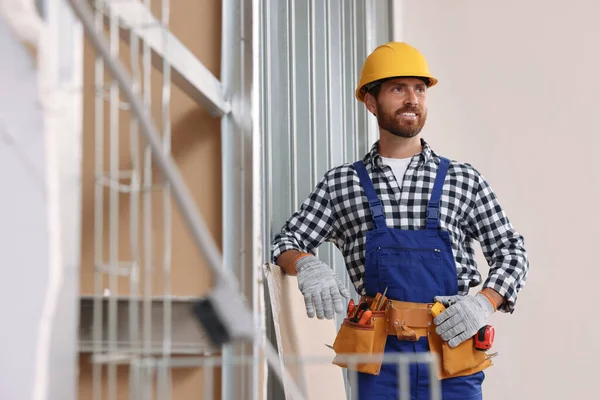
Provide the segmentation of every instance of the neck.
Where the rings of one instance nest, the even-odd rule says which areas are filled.
[[[422,150],[420,135],[410,138],[404,138],[393,135],[387,132],[380,132],[380,139],[378,151],[381,156],[387,158],[409,158],[421,152]]]

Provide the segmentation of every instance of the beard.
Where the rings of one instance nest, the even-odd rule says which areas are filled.
[[[377,110],[377,118],[379,127],[384,130],[398,137],[407,138],[411,138],[419,134],[423,128],[427,117],[427,111],[423,110],[419,107],[405,107],[392,111],[385,108],[378,102],[376,106]],[[401,114],[406,112],[418,114],[414,120],[402,120]]]

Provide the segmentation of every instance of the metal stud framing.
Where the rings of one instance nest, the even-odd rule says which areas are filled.
[[[265,317],[259,313],[261,269],[257,261],[270,259],[270,241],[287,216],[295,210],[328,168],[361,157],[377,134],[373,122],[354,99],[353,91],[362,62],[373,46],[389,39],[389,18],[391,7],[387,1],[249,0],[223,0],[222,83],[213,77],[169,31],[169,0],[161,0],[160,21],[149,12],[152,0],[88,0],[94,7],[97,32],[108,27],[111,58],[119,60],[118,41],[125,36],[130,42],[132,93],[141,98],[144,111],[150,109],[150,68],[157,68],[163,72],[162,109],[158,141],[140,141],[140,131],[146,134],[150,128],[134,117],[130,125],[132,167],[125,172],[118,163],[119,110],[133,105],[121,102],[117,81],[103,81],[105,62],[99,56],[96,65],[96,261],[96,289],[93,297],[83,300],[93,303],[93,329],[87,343],[100,361],[105,352],[115,355],[125,349],[116,345],[123,335],[121,319],[125,314],[130,369],[130,398],[152,398],[151,383],[157,377],[159,399],[170,399],[170,368],[178,362],[169,358],[176,343],[170,334],[176,305],[186,300],[172,301],[168,286],[170,275],[170,227],[169,202],[172,194],[188,218],[199,247],[205,251],[216,275],[236,277],[239,284],[238,288],[253,309],[256,328],[260,329]],[[194,214],[176,175],[165,174],[169,179],[156,188],[151,183],[152,151],[160,150],[159,166],[169,172],[170,137],[169,98],[170,84],[176,84],[213,114],[222,117],[223,169],[223,260],[203,240],[202,224]],[[259,397],[258,346],[236,345],[224,348],[222,393],[224,399]],[[165,291],[158,299],[152,297],[150,281],[139,282],[139,271],[144,268],[146,277],[152,275],[151,247],[156,245],[151,235],[152,220],[150,194],[154,190],[161,190],[164,197],[164,257],[160,262]],[[116,399],[116,359],[106,359],[94,368],[95,399]],[[129,195],[131,259],[119,259],[118,212],[123,193]],[[108,193],[109,211],[109,259],[102,257],[103,218],[102,209],[104,193]],[[346,277],[342,259],[332,247],[324,245],[319,255],[331,265],[341,277]],[[129,298],[118,297],[117,277],[129,276]],[[241,367],[226,362],[239,355],[253,356],[253,366]],[[164,332],[158,343],[152,327],[157,321]],[[107,393],[101,391],[104,368],[108,375]],[[205,353],[199,338],[191,353]],[[158,362],[148,363],[143,356],[158,356]],[[102,117],[107,111],[110,125],[105,128]],[[155,312],[156,301],[162,306],[158,321]],[[104,148],[104,133],[109,132],[109,146]],[[102,163],[105,151],[110,154],[108,165]],[[142,220],[143,232],[138,231],[138,214]],[[105,278],[110,296],[105,296]],[[274,388],[269,394],[278,398]],[[137,62],[141,57],[142,69]]]

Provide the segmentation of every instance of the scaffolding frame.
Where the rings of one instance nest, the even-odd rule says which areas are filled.
[[[163,5],[160,22],[149,12],[151,0],[140,2],[129,0],[67,0],[82,24],[74,23],[75,31],[85,29],[100,55],[96,64],[97,72],[103,72],[106,65],[115,78],[108,86],[97,80],[97,110],[102,110],[105,99],[111,103],[112,122],[110,131],[113,139],[118,136],[116,109],[129,108],[138,118],[132,119],[131,132],[141,132],[147,142],[143,162],[141,154],[137,156],[137,168],[130,175],[122,176],[117,165],[111,164],[106,175],[102,165],[97,166],[97,187],[104,186],[113,189],[109,202],[113,209],[119,205],[115,193],[128,192],[133,194],[132,204],[137,202],[136,196],[151,188],[149,184],[151,176],[140,172],[149,169],[151,156],[165,174],[167,180],[161,187],[167,197],[174,196],[198,246],[217,280],[216,290],[209,297],[215,316],[219,316],[219,296],[224,297],[246,310],[243,329],[233,330],[233,340],[225,345],[222,361],[209,361],[214,365],[221,365],[223,369],[222,393],[224,399],[238,398],[243,394],[258,398],[259,366],[267,363],[276,374],[282,374],[273,347],[254,334],[264,332],[264,316],[257,312],[263,300],[262,271],[265,249],[262,245],[268,241],[261,224],[255,222],[263,213],[261,171],[261,141],[254,133],[259,125],[258,107],[260,94],[256,84],[259,80],[258,28],[259,0],[223,0],[222,65],[222,81],[217,80],[168,30],[168,0],[161,0]],[[141,39],[144,59],[165,75],[163,82],[163,110],[167,109],[171,83],[176,85],[213,115],[221,117],[223,142],[223,255],[219,254],[169,154],[170,120],[161,121],[161,135],[148,116],[148,90],[141,91],[140,76],[147,77],[132,64],[131,81],[118,61],[118,35],[129,35],[131,44]],[[121,351],[116,345],[116,317],[122,300],[116,292],[116,276],[134,273],[141,266],[135,262],[120,264],[117,239],[112,235],[111,253],[108,264],[96,257],[98,273],[108,273],[111,295],[103,300],[99,290],[93,297],[82,300],[94,303],[95,326],[101,326],[103,310],[108,307],[109,312],[107,348],[98,340],[93,340],[90,348],[100,354],[107,349],[110,357],[97,356],[94,363],[107,365],[110,377],[116,375],[116,366],[128,358],[115,356]],[[128,361],[143,373],[173,367],[199,366],[207,360],[175,360],[168,357],[173,347],[173,338],[166,335],[158,352],[164,357],[152,366],[137,358]],[[130,330],[131,342],[143,343],[139,346],[148,354],[154,352],[146,334]],[[126,299],[129,312],[130,329],[137,317],[136,295]],[[110,40],[107,45],[96,32],[107,24],[110,28]],[[90,3],[106,8],[105,13],[98,13],[94,22],[88,8]],[[167,380],[159,381],[160,392],[166,400],[171,383]],[[153,304],[146,294],[143,311],[148,316]],[[161,301],[170,310],[173,302],[167,291]],[[292,382],[287,382],[294,398],[302,398]],[[166,311],[163,321],[168,328],[172,321],[170,311]],[[364,6],[366,10],[383,4],[370,0]],[[316,146],[316,127],[311,127],[312,147]],[[369,139],[374,138],[376,130],[372,124],[367,130]],[[164,262],[165,278],[168,282],[168,250]],[[347,10],[356,20],[356,3]],[[149,378],[132,374],[132,382]],[[114,396],[116,388],[109,383],[108,394]],[[133,397],[147,398],[145,393],[132,393]],[[170,218],[165,206],[164,218],[168,225]],[[314,20],[315,1],[309,3]],[[116,223],[114,218],[108,225],[114,231]],[[312,169],[311,179],[316,179],[317,170]],[[131,180],[129,185],[121,184],[123,178]],[[132,45],[132,56],[140,50]],[[358,55],[354,51],[352,57],[356,65]],[[116,155],[119,149],[113,146],[110,150]],[[126,98],[126,104],[119,100],[120,94]],[[368,42],[372,45],[378,41],[371,37]],[[311,38],[311,46],[315,47],[314,34]],[[49,2],[47,7],[52,8],[57,3]],[[315,110],[315,98],[310,106]],[[353,104],[354,120],[357,111]],[[97,133],[104,129],[97,126]]]
[[[101,161],[104,153],[102,138],[104,128],[102,118],[96,117],[96,150],[99,155],[96,167],[96,284],[94,296],[82,300],[94,303],[94,331],[89,345],[96,356],[107,350],[112,355],[123,349],[117,347],[117,316],[122,300],[128,302],[130,343],[147,355],[154,352],[150,337],[152,329],[146,325],[144,332],[137,332],[135,328],[138,317],[138,301],[139,249],[133,249],[134,259],[123,261],[118,258],[118,193],[130,193],[132,208],[138,207],[139,197],[145,197],[144,212],[147,217],[151,206],[147,193],[151,192],[150,161],[154,160],[164,173],[166,179],[161,188],[164,194],[166,230],[169,224],[168,199],[173,195],[195,240],[216,279],[216,287],[208,301],[213,314],[205,318],[223,317],[224,309],[234,309],[235,326],[225,319],[221,321],[228,328],[232,341],[223,345],[224,360],[246,355],[255,360],[252,368],[223,363],[223,398],[238,398],[240,393],[258,393],[258,370],[260,343],[253,335],[262,331],[260,313],[249,311],[259,305],[262,292],[258,287],[261,263],[253,263],[261,256],[252,234],[252,223],[245,222],[253,211],[252,190],[257,182],[252,167],[256,144],[252,140],[251,116],[253,65],[255,61],[252,16],[257,11],[256,2],[240,0],[223,0],[222,82],[218,81],[168,30],[168,0],[162,0],[161,21],[156,20],[150,11],[151,1],[68,1],[99,54],[96,63],[96,115],[104,115],[104,101],[109,101],[111,146],[109,171],[105,172]],[[212,114],[222,118],[223,154],[223,182],[230,182],[223,187],[224,248],[222,259],[169,155],[169,119],[162,120],[162,135],[153,127],[147,115],[149,111],[149,70],[140,72],[134,64],[138,39],[142,40],[144,68],[149,69],[151,64],[163,73],[163,116],[167,114],[171,81]],[[118,155],[118,109],[129,108],[137,118],[132,118],[131,133],[141,130],[147,142],[142,161],[140,153],[132,155],[134,166],[132,171],[121,171],[115,161]],[[102,200],[104,188],[109,188],[109,206],[112,211],[109,223],[109,259],[106,263],[102,256]],[[128,36],[132,58],[132,87],[128,86],[129,78],[117,61],[119,36]],[[112,399],[116,395],[114,359],[98,356],[95,361],[107,364],[109,380],[108,392]],[[161,300],[164,305],[164,332],[170,332],[172,302],[168,289]],[[149,285],[146,279],[142,312],[146,321],[151,320],[153,307]],[[119,298],[117,291],[117,276],[130,276],[130,298]],[[165,358],[170,353],[172,338],[165,333],[161,352]],[[108,340],[104,340],[102,329],[104,308],[108,308]],[[94,366],[94,385],[99,388],[102,375],[100,364]],[[109,25],[109,43],[105,45],[97,32]],[[169,250],[163,261],[164,279],[169,282]],[[150,226],[144,225],[146,250],[151,247]],[[106,65],[114,78],[107,86],[102,78]],[[147,253],[144,261],[146,276],[151,274],[151,255]],[[136,236],[137,212],[132,212],[131,236]],[[246,265],[256,265],[252,279],[246,279]],[[272,348],[266,348],[267,360],[275,360],[276,354]],[[108,275],[108,296],[104,296],[103,276]],[[92,22],[89,6],[91,2],[96,12]],[[229,299],[227,306],[219,304],[219,298]],[[169,382],[164,382],[163,393],[168,392]],[[143,102],[136,102],[137,95],[143,96]],[[119,100],[121,95],[127,100],[125,104]],[[129,179],[129,184],[123,184],[122,179]]]

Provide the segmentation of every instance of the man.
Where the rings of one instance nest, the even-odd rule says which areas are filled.
[[[335,313],[345,313],[345,301],[351,297],[331,268],[313,255],[315,249],[325,241],[333,242],[343,253],[349,275],[357,292],[367,300],[387,289],[387,297],[400,308],[409,305],[424,310],[426,304],[439,301],[448,308],[433,320],[436,334],[453,350],[473,337],[495,311],[513,313],[518,293],[526,281],[528,262],[523,238],[514,228],[502,209],[494,193],[482,175],[469,164],[451,161],[437,154],[420,135],[427,117],[427,91],[439,81],[430,74],[427,62],[417,49],[405,43],[392,42],[376,48],[365,61],[355,95],[378,120],[380,138],[362,160],[329,170],[300,208],[287,221],[273,243],[273,261],[291,275],[297,275],[299,289],[305,298],[307,316],[332,319]],[[483,366],[442,377],[443,399],[473,400],[482,398],[481,387],[484,377]],[[397,375],[393,365],[383,365],[379,375],[359,373],[359,397],[373,399],[397,398]],[[399,333],[389,332],[385,346],[385,352],[410,352],[429,351],[428,333],[416,334],[407,340]],[[410,382],[412,398],[426,399],[429,383],[428,373],[423,366],[412,365]],[[482,278],[477,269],[472,245],[474,240],[478,241],[490,266],[489,275],[477,293],[469,295],[469,288],[480,285]]]

